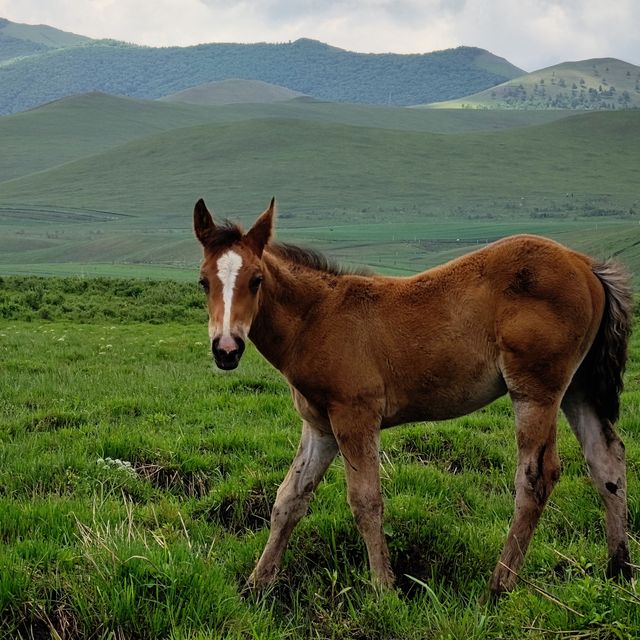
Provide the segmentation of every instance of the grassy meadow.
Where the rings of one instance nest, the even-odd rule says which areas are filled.
[[[411,425],[386,431],[381,442],[382,482],[386,505],[385,528],[399,585],[394,591],[378,594],[369,585],[364,548],[346,503],[343,461],[338,457],[318,489],[309,514],[295,530],[278,584],[260,597],[243,591],[243,585],[266,539],[270,505],[296,449],[300,426],[283,379],[250,347],[237,371],[223,374],[211,366],[202,296],[193,284],[133,280],[2,278],[0,285],[0,638],[221,640],[226,638],[459,639],[636,638],[640,627],[640,594],[635,583],[618,585],[605,580],[606,552],[603,513],[574,436],[561,420],[559,443],[564,470],[537,531],[517,589],[494,606],[479,603],[507,531],[512,513],[515,448],[512,410],[506,398],[470,416],[454,421]],[[619,428],[627,448],[632,559],[640,558],[640,429],[640,333],[632,345]]]

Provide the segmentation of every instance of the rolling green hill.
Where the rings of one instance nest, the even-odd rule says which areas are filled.
[[[30,25],[11,22],[0,17],[0,65],[15,58],[39,54],[49,50],[76,46],[88,42],[90,38],[62,31],[46,25]]]
[[[257,80],[228,79],[216,82],[205,83],[159,99],[163,101],[205,105],[222,105],[243,103],[264,104],[287,101],[303,96],[304,94],[282,87]]]
[[[489,87],[521,74],[521,70],[506,61],[482,49],[466,47],[424,54],[360,54],[336,48],[316,41],[302,39],[294,42],[279,44],[209,44],[182,48],[176,47],[156,48],[135,46],[113,41],[88,41],[85,45],[53,50],[45,49],[38,55],[7,61],[0,69],[0,114],[21,111],[68,95],[96,91],[141,98],[157,98],[178,92],[203,83],[234,78],[263,81],[326,100],[344,102],[403,105],[450,99]]]
[[[196,194],[213,194],[228,215],[253,214],[256,196],[283,192],[282,203],[299,224],[321,212],[335,221],[346,211],[364,212],[370,221],[396,210],[407,217],[497,216],[552,215],[558,206],[573,215],[570,203],[596,197],[593,214],[601,215],[626,213],[638,197],[640,150],[630,131],[640,130],[640,112],[631,111],[616,113],[593,113],[522,129],[452,135],[381,129],[287,119],[261,119],[183,128],[156,134],[44,172],[0,183],[0,198],[3,203],[107,210],[123,214],[147,214],[180,215]],[[542,196],[550,199],[548,207],[541,206]]]
[[[0,182],[51,168],[157,132],[207,123],[224,123],[256,119],[273,118],[348,124],[358,126],[443,133],[518,127],[545,122],[567,115],[550,112],[510,112],[503,114],[476,111],[410,110],[394,107],[379,107],[301,100],[271,104],[238,104],[228,107],[213,108],[170,101],[154,101],[126,98],[97,93],[90,93],[62,99],[26,112],[0,117],[0,136],[3,152],[0,156]]]
[[[347,262],[368,263],[380,270],[399,273],[416,271],[514,231],[542,233],[605,256],[618,253],[640,272],[638,209],[640,176],[640,151],[631,132],[640,130],[640,111],[608,112],[584,114],[535,125],[496,130],[437,133],[423,130],[357,126],[335,122],[347,106],[292,102],[286,108],[302,109],[312,106],[315,120],[289,117],[255,118],[255,106],[246,105],[245,119],[225,120],[231,109],[221,108],[221,120],[154,133],[43,171],[0,183],[0,272],[29,273],[136,273],[147,275],[159,264],[192,275],[200,256],[190,228],[193,202],[202,195],[218,213],[249,223],[274,193],[280,201],[279,238],[314,245]],[[492,112],[397,110],[416,118],[454,120],[458,113],[467,125],[475,117],[497,116]],[[394,111],[370,109],[390,125]],[[325,118],[334,115],[333,121],[318,121],[321,107]],[[160,109],[176,106],[158,102]]]
[[[635,65],[611,58],[602,58],[559,64],[512,79],[497,86],[463,98],[427,105],[436,108],[536,109],[584,109],[588,110],[636,108],[640,107],[640,67]]]
[[[0,117],[0,135],[3,151],[0,155],[0,182],[16,177],[40,171],[84,156],[96,154],[105,149],[161,131],[208,122],[216,119],[210,110],[183,104],[172,104],[110,96],[105,94],[91,93],[59,100],[27,112]]]

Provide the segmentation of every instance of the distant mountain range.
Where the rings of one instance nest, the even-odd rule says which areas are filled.
[[[567,62],[530,73],[483,49],[464,47],[424,54],[366,54],[351,52],[308,39],[278,44],[208,44],[189,47],[148,48],[111,40],[94,40],[47,26],[18,24],[0,18],[0,115],[23,111],[67,96],[96,92],[120,96],[204,105],[244,103],[267,104],[301,98],[358,104],[442,108],[544,110],[548,109],[611,110],[640,107],[640,67],[612,58]]]
[[[141,98],[159,98],[205,83],[237,78],[262,81],[328,101],[374,104],[408,105],[447,100],[483,90],[520,75],[524,72],[507,61],[479,48],[464,47],[425,54],[365,54],[351,52],[306,39],[280,44],[210,44],[188,47],[151,48],[111,41],[96,41],[42,26],[20,25],[4,20],[0,24],[0,114],[21,111],[68,95],[96,91]]]
[[[11,22],[0,17],[0,64],[25,56],[35,55],[56,49],[83,44],[90,41],[90,38],[62,31],[46,25],[26,25]]]

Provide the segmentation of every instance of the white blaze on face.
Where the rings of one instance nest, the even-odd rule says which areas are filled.
[[[241,256],[233,251],[228,251],[218,259],[217,264],[218,270],[217,274],[223,286],[223,321],[222,336],[230,336],[231,332],[231,313],[233,296],[237,275],[242,265],[242,260]]]

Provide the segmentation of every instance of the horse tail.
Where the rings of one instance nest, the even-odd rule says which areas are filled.
[[[623,389],[623,376],[627,359],[628,342],[631,333],[633,316],[633,302],[630,278],[624,269],[614,262],[607,261],[602,263],[592,263],[592,270],[603,286],[605,294],[605,304],[603,316],[595,339],[581,366],[584,390],[599,418],[613,426],[619,417],[620,395]]]

